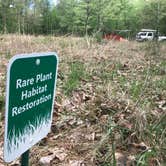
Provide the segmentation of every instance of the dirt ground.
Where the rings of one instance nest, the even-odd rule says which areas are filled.
[[[6,165],[3,160],[4,115],[5,89],[6,71],[8,60],[16,54],[39,52],[57,52],[60,60],[59,64],[55,103],[51,131],[47,137],[31,148],[30,153],[30,165],[35,166],[41,165],[62,166],[107,166],[118,165],[123,166],[127,165],[148,166],[163,166],[166,162],[166,139],[165,141],[166,132],[165,128],[166,108],[166,43],[160,43],[159,47],[156,43],[151,42],[143,43],[138,43],[134,41],[126,41],[120,42],[103,40],[101,43],[97,43],[95,39],[89,38],[65,37],[41,36],[13,35],[2,35],[0,38],[0,132],[0,166],[15,166],[19,165],[19,159],[14,162]]]

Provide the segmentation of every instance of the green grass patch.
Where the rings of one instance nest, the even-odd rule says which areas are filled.
[[[36,124],[34,124],[29,121],[28,122],[26,126],[25,126],[23,130],[21,128],[21,130],[17,128],[13,127],[13,131],[12,129],[11,132],[8,133],[5,146],[6,146],[5,151],[6,156],[8,156],[8,160],[12,160],[18,156],[20,156],[24,151],[25,150],[32,146],[42,138],[45,137],[49,130],[51,125],[49,121],[48,117],[43,118],[45,119],[40,119],[40,116],[37,120],[36,118]]]
[[[121,70],[122,66],[122,64],[120,63],[114,63],[110,64],[110,62],[106,61],[102,62],[101,64],[97,65],[97,68],[99,68],[95,71],[98,73],[94,73],[92,74],[97,74],[103,82],[109,82],[110,80],[113,81],[119,76],[118,74],[118,70]],[[100,71],[97,71],[98,69]],[[119,77],[118,79],[120,79]]]
[[[156,153],[155,150],[151,149],[149,150],[148,150],[136,157],[139,159],[137,159],[137,163],[136,166],[148,166],[149,164],[149,159],[154,158],[152,157],[156,157]]]
[[[149,69],[146,68],[143,72],[143,73],[141,74],[146,75],[148,69],[150,74],[152,76],[162,76],[166,74],[166,62],[164,61],[161,62],[157,64],[151,64],[150,69]]]
[[[161,91],[165,90],[166,86],[166,77],[164,77],[160,79],[153,82],[154,87],[157,89],[161,90]]]
[[[143,83],[137,80],[135,80],[131,82],[130,87],[130,91],[129,89],[130,94],[135,102],[139,97],[142,91],[143,85]]]
[[[81,80],[83,80],[87,78],[87,74],[85,70],[84,64],[81,62],[76,61],[76,62],[71,63],[69,69],[69,74],[67,80],[64,82],[64,86],[63,87],[65,95],[70,95],[72,92],[73,91],[77,89],[81,82]]]

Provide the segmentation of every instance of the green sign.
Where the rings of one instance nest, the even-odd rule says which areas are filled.
[[[6,108],[5,134],[4,153],[4,159],[6,162],[10,162],[14,160],[47,135],[50,130],[52,119],[53,107],[55,92],[55,88],[57,75],[57,71],[58,59],[56,53],[42,53],[40,54],[29,54],[17,55],[10,59],[8,67],[7,76]]]

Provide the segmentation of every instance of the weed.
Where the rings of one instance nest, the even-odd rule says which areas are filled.
[[[120,70],[122,66],[121,63],[111,63],[108,61],[104,61],[99,64],[96,64],[96,71],[93,73],[91,74],[95,74],[100,77],[101,80],[105,83],[116,80],[116,79],[120,79],[118,80],[121,82],[120,78],[121,79],[123,79],[120,75],[119,77],[118,70]]]
[[[137,156],[138,159],[136,160],[137,162],[136,166],[148,166],[149,164],[149,159],[154,158],[152,157],[156,157],[156,151],[154,149],[150,149]]]
[[[70,95],[72,91],[76,90],[80,84],[81,82],[81,80],[85,79],[86,75],[85,70],[83,63],[79,62],[76,61],[76,62],[71,63],[70,65],[70,69],[69,73],[68,78],[65,82],[63,87],[64,91],[64,92],[66,95]]]
[[[157,89],[156,90],[160,91],[164,91],[166,86],[166,77],[159,79],[153,82],[153,87]]]
[[[135,102],[139,97],[142,91],[143,85],[143,83],[137,80],[135,80],[131,82],[130,86],[130,90],[129,90],[132,97]]]
[[[93,34],[94,37],[98,43],[101,43],[102,39],[102,33],[100,32],[96,32],[98,33]]]
[[[63,49],[64,49],[69,46],[69,43],[64,40],[61,40],[59,43],[60,47]]]
[[[96,39],[89,37],[84,38],[72,37],[28,36],[19,36],[10,34],[2,37],[8,42],[1,42],[1,54],[7,59],[13,55],[18,53],[29,52],[40,52],[57,50],[60,57],[60,68],[58,76],[58,85],[56,102],[62,104],[59,106],[61,111],[59,119],[55,120],[65,123],[66,116],[70,115],[74,118],[81,115],[83,122],[87,121],[86,130],[92,128],[96,131],[92,131],[96,137],[93,141],[85,142],[91,147],[95,146],[87,155],[83,154],[81,158],[91,157],[92,151],[94,151],[95,164],[99,166],[109,166],[118,165],[117,152],[125,156],[131,154],[128,148],[128,141],[136,143],[143,142],[151,147],[150,150],[136,153],[137,157],[137,166],[148,166],[149,161],[154,158],[161,163],[165,161],[166,148],[165,110],[165,104],[158,104],[158,102],[165,100],[166,74],[165,65],[166,67],[165,54],[165,42],[158,46],[153,42],[144,43],[128,42],[117,42],[109,41],[100,43],[100,34],[96,34]],[[75,101],[71,104],[77,107],[73,107],[79,111],[68,111],[68,106],[64,106],[63,102],[67,96],[72,94]],[[85,96],[84,100],[77,90],[83,89],[83,96]],[[0,106],[4,105],[4,98],[0,97]],[[56,141],[64,142],[67,140],[63,137]],[[69,135],[68,130],[64,129],[67,138]],[[77,95],[81,98],[81,102],[76,102],[78,98]],[[11,51],[6,52],[6,48]],[[6,85],[2,84],[2,89]],[[1,72],[5,72],[0,68]],[[96,98],[100,98],[99,102]],[[3,68],[6,66],[2,64]]]
[[[50,43],[54,41],[53,40],[52,36],[45,36],[43,39],[43,40],[37,42],[40,42],[44,44]]]
[[[6,51],[6,58],[9,59],[13,56],[12,55],[10,51],[8,51],[10,50]]]
[[[157,63],[159,64],[153,63],[155,64],[151,64],[150,69],[149,68],[151,76],[161,76],[166,74],[166,62],[164,61],[162,62]],[[147,73],[147,69],[146,68],[143,74],[146,74]]]
[[[117,127],[117,126],[114,122],[111,116],[108,120],[108,123],[106,125],[105,132],[106,132],[102,137],[95,150],[95,156],[97,163],[97,165],[108,166],[116,166],[115,152],[116,150],[114,137],[115,135],[115,131]],[[111,145],[110,143],[111,141]]]

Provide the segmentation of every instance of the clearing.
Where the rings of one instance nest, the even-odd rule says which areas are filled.
[[[58,53],[60,61],[59,65],[57,86],[52,127],[51,131],[46,138],[41,141],[31,149],[30,158],[30,165],[35,166],[41,165],[66,166],[109,166],[121,164],[121,165],[154,166],[164,165],[166,162],[166,128],[166,66],[166,43],[160,43],[159,47],[155,42],[139,43],[132,41],[117,42],[111,41],[103,41],[99,44],[92,38],[63,37],[19,35],[1,35],[0,46],[0,165],[6,165],[3,161],[2,157],[4,130],[4,112],[5,90],[6,68],[9,58],[16,54],[38,52],[48,52],[53,51]],[[17,160],[16,162],[7,165],[15,166],[19,164]]]

